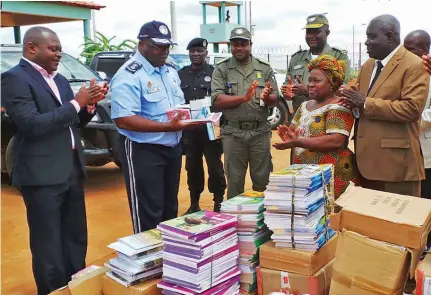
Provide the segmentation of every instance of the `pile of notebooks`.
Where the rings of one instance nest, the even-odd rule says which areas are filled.
[[[289,248],[302,250],[317,251],[335,234],[329,227],[328,199],[332,199],[334,181],[332,165],[300,165],[296,164],[282,170],[271,174],[269,184],[265,193],[265,197],[264,201],[266,210],[264,214],[266,224],[273,233],[271,237],[277,247]]]
[[[207,211],[201,211],[160,223],[157,228],[162,232],[163,244],[163,279],[158,285],[166,295],[183,294],[187,295],[202,294],[208,295],[212,294],[223,295],[239,294],[240,270],[238,266],[239,251],[237,229],[237,216]]]
[[[163,242],[161,234],[157,229],[155,229],[122,238],[107,246],[117,252],[117,257],[111,259],[104,265],[111,269],[105,274],[110,278],[127,287],[154,278],[162,276],[162,266],[163,262],[162,258],[163,250]]]
[[[271,233],[264,222],[264,203],[263,192],[261,197],[250,197],[247,195],[255,195],[248,192],[221,203],[221,213],[236,215],[238,220],[239,254],[240,252],[239,265],[241,272],[240,283],[242,294],[256,294],[257,290],[257,281],[256,268],[259,264],[259,247],[270,239]]]

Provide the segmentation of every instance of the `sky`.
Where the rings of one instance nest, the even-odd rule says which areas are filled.
[[[258,0],[251,1],[252,13],[252,23],[255,27],[253,39],[253,49],[257,52],[266,52],[274,54],[294,54],[300,47],[307,48],[304,38],[305,34],[303,28],[306,22],[306,16],[317,13],[325,13],[329,21],[331,32],[327,42],[332,46],[348,50],[351,59],[353,44],[353,31],[355,31],[355,61],[358,61],[359,42],[362,42],[363,60],[367,57],[364,47],[366,26],[372,18],[382,14],[392,14],[400,21],[402,38],[411,31],[417,29],[423,29],[431,33],[431,21],[429,0],[305,0],[295,1]],[[135,39],[141,26],[147,21],[156,20],[163,21],[171,28],[170,7],[170,1],[166,0],[149,1],[129,0],[95,0],[96,3],[106,5],[103,9],[95,12],[96,30],[109,37],[115,36],[113,43],[117,44],[126,39]],[[199,1],[187,0],[175,1],[176,13],[176,28],[178,45],[177,50],[184,51],[189,41],[193,38],[199,36],[202,19],[202,7]],[[64,51],[78,58],[82,49],[83,37],[83,26],[82,21],[69,22],[46,25],[59,35]],[[1,28],[0,33],[1,43],[13,43],[13,28]],[[207,7],[207,23],[218,23],[217,9],[213,7]],[[237,22],[237,12],[235,7],[230,7],[231,23]],[[23,36],[28,27],[21,27]],[[244,12],[242,7],[241,14],[244,23]]]

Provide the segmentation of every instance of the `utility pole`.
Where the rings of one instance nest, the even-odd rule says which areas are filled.
[[[249,1],[244,1],[244,10],[245,20],[244,27],[247,28],[248,26],[248,18],[247,3]]]
[[[176,16],[175,1],[170,1],[170,7],[171,25],[172,39],[177,42],[178,41],[177,36],[176,20]]]
[[[352,46],[353,50],[352,63],[352,67],[354,71],[355,69],[355,25],[353,25],[353,48]]]
[[[249,1],[249,19],[250,25],[249,30],[251,33],[252,27],[252,3],[253,2]]]

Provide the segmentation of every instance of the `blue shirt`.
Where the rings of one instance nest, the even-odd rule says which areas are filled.
[[[154,67],[137,51],[118,71],[111,80],[110,84],[111,98],[112,102],[111,109],[111,118],[113,119],[138,115],[147,119],[159,122],[168,122],[166,111],[185,102],[183,93],[180,87],[180,80],[177,71],[172,67],[165,65],[161,67]],[[139,132],[122,129],[117,127],[119,133],[127,137],[134,142],[174,146],[178,144],[182,136],[182,132]]]

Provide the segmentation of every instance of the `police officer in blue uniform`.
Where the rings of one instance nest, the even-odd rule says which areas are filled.
[[[122,162],[133,225],[135,233],[153,229],[161,222],[177,217],[178,205],[178,196],[182,152],[179,144],[182,136],[182,130],[189,128],[196,128],[200,124],[183,122],[177,117],[170,121],[166,114],[167,110],[184,103],[184,96],[180,86],[180,80],[175,69],[165,64],[171,47],[175,44],[171,37],[171,32],[163,22],[153,21],[143,25],[138,36],[139,42],[137,52],[122,66],[111,80],[112,106],[111,116],[115,123],[120,134],[120,145],[122,149]]]
[[[208,134],[206,126],[184,132],[183,137],[183,146],[186,157],[187,180],[190,193],[190,207],[185,214],[200,211],[199,200],[205,184],[203,162],[203,154],[207,164],[209,177],[208,180],[208,188],[214,197],[214,211],[219,212],[226,188],[226,181],[224,173],[223,164],[221,160],[222,148],[220,140],[210,140]],[[184,94],[186,103],[195,100],[207,99],[211,102],[211,79],[214,68],[206,62],[208,40],[201,38],[195,38],[189,42],[188,47],[191,65],[183,67],[178,73],[181,81],[181,88]]]

